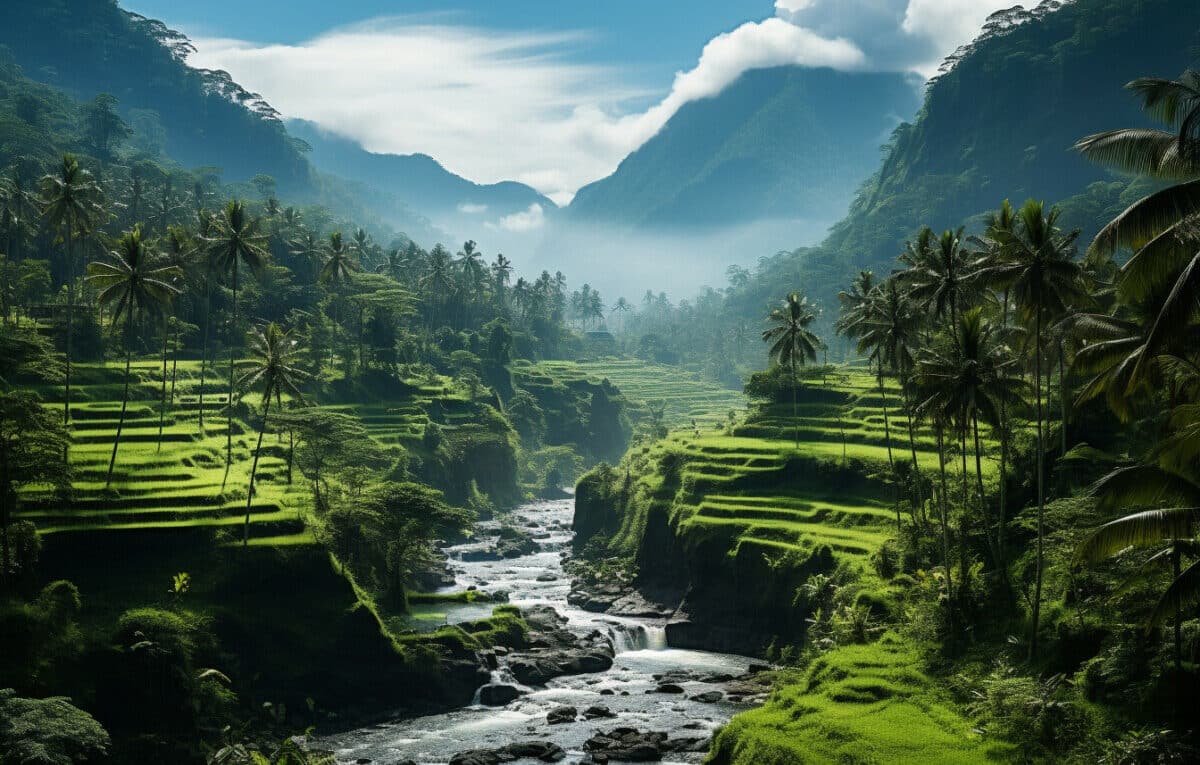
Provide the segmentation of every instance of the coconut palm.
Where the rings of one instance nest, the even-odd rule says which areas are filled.
[[[341,231],[336,231],[331,234],[326,249],[324,262],[319,273],[319,281],[327,286],[332,290],[333,322],[335,332],[339,325],[339,303],[340,291],[358,269],[358,265],[350,248],[345,245]],[[330,363],[333,363],[333,347],[331,344],[330,355]]]
[[[135,227],[119,240],[116,249],[110,252],[110,262],[93,262],[88,265],[88,280],[99,286],[99,301],[102,306],[111,306],[114,326],[124,316],[126,353],[123,399],[106,478],[106,487],[111,484],[112,477],[127,409],[134,327],[143,312],[159,317],[165,313],[173,297],[180,292],[173,282],[182,278],[182,272],[175,266],[157,266],[152,263],[153,257],[142,237],[140,227]]]
[[[298,366],[298,358],[304,351],[297,340],[273,322],[264,329],[253,328],[248,337],[248,345],[251,355],[251,367],[239,378],[239,385],[244,389],[258,388],[262,395],[262,416],[249,479],[243,541],[244,546],[248,545],[249,524],[260,452],[272,400],[282,408],[282,396],[286,393],[303,402],[303,396],[298,386],[300,382],[309,378],[309,374]]]
[[[807,361],[815,361],[817,348],[822,342],[809,328],[817,316],[803,297],[792,291],[785,300],[783,306],[771,311],[767,319],[773,326],[762,333],[762,340],[770,344],[768,353],[771,359],[788,370],[791,377],[793,422],[795,426],[795,446],[799,446],[799,422],[797,412],[796,389],[798,385],[797,370]]]
[[[1028,200],[1018,213],[1016,227],[1000,236],[1007,253],[1007,260],[987,268],[984,277],[990,283],[1003,286],[1014,298],[1022,318],[1033,331],[1034,358],[1038,519],[1037,530],[1036,578],[1030,651],[1033,656],[1037,654],[1044,558],[1045,459],[1043,394],[1042,386],[1046,332],[1051,323],[1086,298],[1082,269],[1074,259],[1077,231],[1065,233],[1058,228],[1059,210],[1054,208],[1047,212],[1042,202]]]
[[[229,274],[231,278],[232,294],[231,339],[230,344],[226,463],[227,469],[232,463],[232,424],[234,408],[236,343],[231,340],[236,336],[240,323],[238,297],[240,268],[242,263],[254,273],[261,272],[269,257],[265,247],[267,237],[260,233],[260,221],[256,218],[250,218],[243,203],[237,200],[231,200],[226,205],[221,216],[213,220],[216,231],[206,239],[209,250],[209,264],[214,273]]]
[[[513,271],[512,262],[502,254],[497,255],[490,267],[494,294],[499,309],[507,312],[508,304],[508,287]]]
[[[1088,251],[1094,257],[1110,257],[1120,247],[1132,248],[1134,255],[1118,270],[1117,295],[1126,303],[1145,302],[1153,295],[1164,297],[1127,383],[1135,386],[1162,349],[1172,342],[1172,336],[1187,326],[1200,290],[1200,72],[1189,70],[1177,80],[1146,78],[1133,81],[1127,87],[1141,97],[1145,110],[1172,130],[1120,129],[1086,137],[1075,146],[1085,157],[1136,174],[1176,184],[1153,193],[1134,203],[1099,232]]]
[[[940,415],[943,421],[958,424],[962,468],[963,506],[965,512],[969,504],[967,457],[969,436],[973,442],[978,508],[984,523],[985,535],[998,569],[1003,573],[1002,520],[997,524],[988,513],[982,473],[982,451],[978,425],[981,419],[994,428],[999,427],[1002,405],[1019,403],[1023,392],[1022,383],[1015,373],[1016,361],[1006,356],[1005,349],[996,342],[994,331],[984,322],[981,308],[976,307],[964,312],[956,329],[957,337],[940,347],[933,348],[922,357],[919,366],[924,398],[922,408]]]
[[[959,308],[965,305],[973,290],[973,268],[964,246],[963,229],[945,231],[937,238],[927,226],[920,230],[916,242],[910,242],[899,258],[900,263],[906,267],[898,276],[908,291],[909,298],[939,318],[945,318],[952,335],[956,332]]]
[[[397,248],[393,248],[386,253],[381,263],[375,267],[375,272],[379,274],[385,275],[397,282],[404,282],[405,280],[407,265],[405,261],[405,257],[401,249]]]
[[[50,228],[58,233],[64,247],[68,295],[65,343],[64,424],[69,425],[72,394],[72,376],[75,282],[74,245],[77,239],[89,235],[99,223],[104,215],[101,189],[89,171],[83,168],[72,154],[64,154],[56,172],[44,176],[41,181],[40,198],[43,216]]]

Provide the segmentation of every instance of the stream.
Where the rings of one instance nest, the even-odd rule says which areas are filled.
[[[565,763],[589,762],[583,744],[596,733],[622,727],[667,733],[672,737],[704,737],[750,704],[730,702],[723,694],[730,676],[744,675],[752,660],[741,656],[669,648],[662,620],[622,618],[584,611],[567,604],[570,582],[562,567],[572,545],[573,499],[527,503],[509,514],[508,522],[528,532],[540,544],[537,552],[508,560],[463,561],[463,555],[488,548],[495,541],[500,527],[496,521],[479,523],[475,540],[445,549],[457,583],[451,590],[473,586],[490,592],[507,591],[510,603],[520,607],[549,605],[566,618],[565,629],[582,635],[597,629],[610,638],[615,652],[613,667],[605,672],[558,677],[543,687],[523,688],[523,695],[504,706],[490,707],[477,704],[454,711],[360,728],[315,742],[322,749],[335,751],[339,762],[384,765],[412,761],[422,765],[445,765],[456,753],[529,741],[551,741],[566,750]],[[566,704],[582,711],[595,705],[607,708],[612,717],[549,725],[547,713]],[[458,604],[449,606],[445,622],[454,623],[487,617],[493,604]],[[698,763],[705,757],[700,751],[663,754],[664,763]],[[502,663],[491,680],[520,686]],[[683,693],[655,692],[666,680],[683,688]],[[692,698],[708,692],[708,703]]]

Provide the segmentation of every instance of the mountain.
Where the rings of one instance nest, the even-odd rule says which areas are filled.
[[[749,71],[716,96],[685,104],[654,137],[625,159],[611,176],[581,188],[568,209],[570,220],[620,224],[648,228],[739,224],[758,220],[792,218],[836,220],[850,203],[857,187],[878,165],[878,149],[898,123],[914,114],[920,104],[918,89],[902,75],[885,73],[848,73],[825,69],[781,67]]]
[[[391,195],[404,204],[436,221],[463,216],[464,210],[495,217],[521,212],[536,204],[548,211],[557,208],[553,202],[530,187],[516,182],[478,184],[450,172],[434,159],[424,154],[402,155],[373,153],[362,148],[357,142],[324,130],[314,123],[303,120],[290,120],[285,124],[292,135],[306,142],[311,148],[310,159],[318,170],[368,185]]]
[[[1061,204],[1066,225],[1083,229],[1082,241],[1145,190],[1078,156],[1071,148],[1080,137],[1114,128],[1149,124],[1137,100],[1122,87],[1139,76],[1177,77],[1194,60],[1200,39],[1200,3],[1190,0],[1080,0],[1066,5],[1052,0],[1031,11],[1018,8],[995,14],[980,37],[947,62],[946,71],[929,84],[922,108],[913,122],[900,125],[894,132],[881,165],[859,191],[849,211],[821,245],[771,257],[733,299],[747,316],[758,318],[765,300],[777,299],[781,284],[802,286],[808,295],[826,308],[822,330],[831,338],[831,322],[836,316],[836,296],[861,268],[889,274],[904,243],[925,223],[937,230],[978,223],[981,216],[1007,198],[1018,204],[1030,197]]]
[[[191,48],[186,38],[161,23],[122,10],[115,0],[5,0],[0,5],[0,41],[27,76],[86,101],[103,92],[117,97],[122,116],[144,132],[158,135],[164,151],[185,166],[218,166],[227,181],[246,180],[258,174],[271,175],[286,192],[309,189],[312,173],[301,146],[289,136],[278,116],[261,97],[241,89],[226,73],[193,69],[185,63]]]

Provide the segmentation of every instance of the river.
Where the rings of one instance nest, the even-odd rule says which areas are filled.
[[[534,535],[540,548],[528,556],[498,561],[463,561],[463,555],[492,545],[500,528],[495,521],[480,523],[473,542],[446,548],[458,589],[474,586],[491,592],[508,591],[510,602],[519,607],[550,605],[567,619],[566,629],[582,634],[598,629],[610,635],[616,653],[613,667],[606,672],[562,677],[550,681],[545,688],[525,688],[522,696],[503,707],[475,705],[447,713],[401,720],[358,729],[315,742],[320,748],[334,751],[341,763],[369,762],[384,765],[410,760],[423,765],[444,765],[455,753],[533,740],[553,741],[567,751],[566,763],[585,762],[584,741],[598,732],[623,727],[687,737],[706,736],[748,705],[725,699],[707,704],[692,697],[708,692],[725,690],[721,676],[744,674],[752,661],[746,657],[669,648],[661,621],[619,618],[583,611],[567,604],[570,582],[562,567],[572,543],[573,498],[525,504],[511,513],[508,521]],[[582,711],[593,705],[606,707],[614,717],[550,725],[546,713],[566,704]],[[453,623],[489,616],[491,605],[462,605],[451,608],[446,621]],[[664,763],[693,763],[702,761],[703,753],[664,754]],[[669,694],[654,692],[664,679],[683,687],[684,693]],[[493,682],[516,683],[503,666],[493,674]]]

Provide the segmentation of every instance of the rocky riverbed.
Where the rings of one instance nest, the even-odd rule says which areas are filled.
[[[473,587],[495,593],[502,592],[520,609],[533,630],[527,648],[483,652],[480,657],[491,669],[491,680],[480,688],[473,705],[452,712],[370,726],[318,741],[316,746],[336,752],[339,762],[388,765],[485,765],[542,762],[587,763],[663,761],[669,763],[700,763],[713,731],[737,712],[759,702],[767,690],[766,681],[751,671],[753,660],[735,655],[673,649],[666,642],[667,613],[661,606],[617,590],[592,597],[573,589],[562,565],[570,553],[573,500],[535,502],[517,509],[505,522],[535,544],[510,553],[515,535],[494,521],[481,524],[473,541],[445,549],[457,589]],[[463,604],[449,607],[446,620],[452,623],[486,617],[493,604]]]

